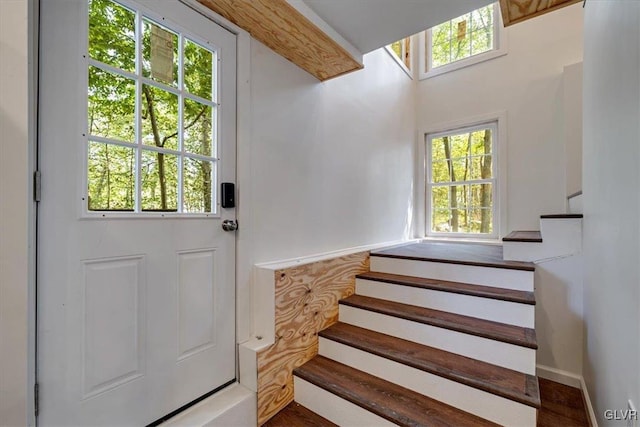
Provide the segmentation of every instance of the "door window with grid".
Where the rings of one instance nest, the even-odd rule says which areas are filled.
[[[215,48],[178,30],[164,26],[161,21],[111,0],[89,0],[88,62],[88,127],[86,165],[86,211],[154,212],[188,214],[216,214],[218,99],[218,62]]]
[[[496,164],[495,159],[497,132],[497,122],[492,122],[481,125],[426,135],[427,171],[426,177],[427,203],[427,234],[432,235],[497,237],[496,214]]]

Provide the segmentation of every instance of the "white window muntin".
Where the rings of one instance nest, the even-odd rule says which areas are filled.
[[[495,120],[469,126],[456,128],[449,130],[425,134],[425,151],[426,155],[425,164],[425,233],[427,237],[468,238],[478,238],[497,239],[499,234],[499,218],[498,213],[500,212],[498,195],[497,166],[499,160],[498,155],[498,122]],[[491,218],[492,222],[492,233],[436,232],[432,230],[432,189],[435,187],[449,187],[453,185],[461,186],[475,184],[491,184],[492,192]],[[488,179],[482,179],[462,181],[433,183],[432,172],[432,140],[441,137],[469,133],[490,128],[492,136],[492,145],[491,150],[492,162],[491,167],[492,173],[492,177]],[[479,155],[473,157],[483,157]]]
[[[129,72],[91,58],[89,52],[89,19],[87,18],[83,36],[83,65],[85,77],[83,95],[86,104],[89,84],[88,79],[88,71],[90,66],[124,77],[133,81],[136,87],[135,112],[135,143],[91,135],[87,125],[88,121],[88,108],[85,108],[83,151],[82,186],[82,217],[87,218],[122,218],[174,217],[179,216],[219,218],[219,207],[217,186],[220,181],[220,169],[217,164],[220,160],[219,147],[221,132],[219,124],[221,103],[218,98],[221,86],[221,50],[214,43],[201,38],[167,19],[130,0],[111,0],[112,2],[129,10],[135,14],[135,73]],[[136,159],[134,212],[89,210],[88,173],[88,150],[91,141],[134,149]],[[156,212],[141,209],[142,194],[140,166],[143,151],[163,153],[176,156],[178,165],[177,212]],[[174,150],[142,143],[142,88],[143,84],[166,91],[178,97],[178,150]],[[178,83],[176,87],[143,76],[142,63],[143,59],[141,51],[144,19],[177,35],[178,39]],[[211,187],[211,212],[192,213],[183,211],[183,178],[184,162],[187,158],[212,162],[212,177],[215,181]],[[216,135],[212,145],[211,156],[187,152],[184,148],[184,99],[195,101],[212,108],[212,135]],[[184,83],[184,44],[186,39],[212,52],[212,78],[215,79],[212,85],[212,101],[186,91]]]
[[[480,53],[434,68],[432,66],[432,55],[431,51],[432,41],[432,32],[430,28],[418,34],[418,60],[419,64],[418,71],[420,80],[432,77],[462,68],[502,56],[507,53],[507,43],[506,36],[502,22],[499,3],[495,2],[493,9],[493,49]]]

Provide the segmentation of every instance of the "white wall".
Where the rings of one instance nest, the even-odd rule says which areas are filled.
[[[0,425],[5,426],[27,425],[28,344],[28,208],[28,144],[29,138],[28,89],[28,0],[1,0],[0,5],[0,281]]]
[[[578,378],[582,376],[584,323],[583,316],[583,257],[578,253],[571,256],[565,256],[548,259],[537,263],[536,268],[536,287],[535,291],[536,303],[536,331],[538,346],[536,362],[540,370],[551,369],[573,378]]]
[[[584,67],[583,187],[584,221],[585,293],[585,320],[586,324],[584,376],[600,425],[622,425],[602,419],[604,409],[626,409],[627,399],[633,399],[637,409],[640,399],[640,230],[638,221],[640,216],[640,174],[638,166],[640,153],[640,1],[587,1],[585,16]]]
[[[538,215],[548,213],[562,213],[566,210],[563,111],[563,67],[582,60],[582,33],[583,11],[580,3],[507,28],[508,55],[418,82],[417,117],[418,129],[426,129],[439,124],[501,111],[507,111],[508,168],[507,173],[507,232],[516,229],[538,229]]]
[[[563,113],[565,152],[565,175],[566,195],[570,196],[582,190],[582,106],[583,100],[582,93],[583,71],[583,65],[581,62],[564,67],[563,76]]]
[[[256,41],[251,41],[251,150],[249,159],[239,159],[240,163],[249,161],[251,169],[251,198],[250,202],[253,256],[254,263],[286,259],[369,244],[396,240],[410,236],[412,206],[413,155],[415,134],[413,82],[383,49],[364,56],[364,70],[322,83]],[[247,201],[240,193],[240,203],[247,209]]]

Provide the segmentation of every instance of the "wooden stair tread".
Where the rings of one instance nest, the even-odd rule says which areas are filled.
[[[467,426],[493,426],[498,425],[491,422],[420,394],[390,382],[321,356],[317,356],[293,371],[295,375],[344,399],[394,423],[403,426],[449,426],[454,425],[462,427]]]
[[[375,312],[433,326],[447,329],[533,349],[537,349],[536,333],[534,329],[501,323],[452,313],[375,298],[355,294],[338,302],[340,304]]]
[[[526,304],[535,305],[535,297],[533,292],[520,291],[516,290],[477,285],[455,282],[425,278],[378,272],[367,272],[359,275],[355,276],[360,279],[375,281],[419,288],[460,294],[506,301]]]
[[[320,337],[338,342],[417,369],[530,406],[540,409],[540,399],[537,378],[533,376],[470,358],[370,330],[339,322],[319,333]]]
[[[502,240],[506,242],[526,242],[541,243],[543,240],[540,231],[513,231],[502,239]]]
[[[337,425],[303,406],[295,402],[292,402],[288,405],[263,425],[263,427],[338,427]]]
[[[382,250],[370,252],[372,257],[381,257],[455,264],[497,268],[530,271],[535,271],[535,264],[529,262],[509,261],[504,261],[502,247],[497,245],[458,243],[422,242],[404,245]]]
[[[581,219],[583,218],[583,214],[547,214],[545,215],[541,215],[540,218],[543,219]]]

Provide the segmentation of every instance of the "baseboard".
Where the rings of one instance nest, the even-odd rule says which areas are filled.
[[[598,427],[597,418],[593,407],[591,401],[586,384],[582,376],[566,371],[542,365],[537,365],[536,370],[537,376],[546,379],[560,383],[572,387],[581,389],[590,424],[591,427]]]
[[[598,427],[597,418],[593,407],[591,401],[588,391],[587,386],[583,378],[581,376],[581,387],[583,394],[583,396],[587,410],[591,427]]]
[[[581,386],[582,376],[566,371],[550,367],[543,365],[536,365],[536,373],[539,377],[560,383],[569,386],[576,388],[582,388]]]

